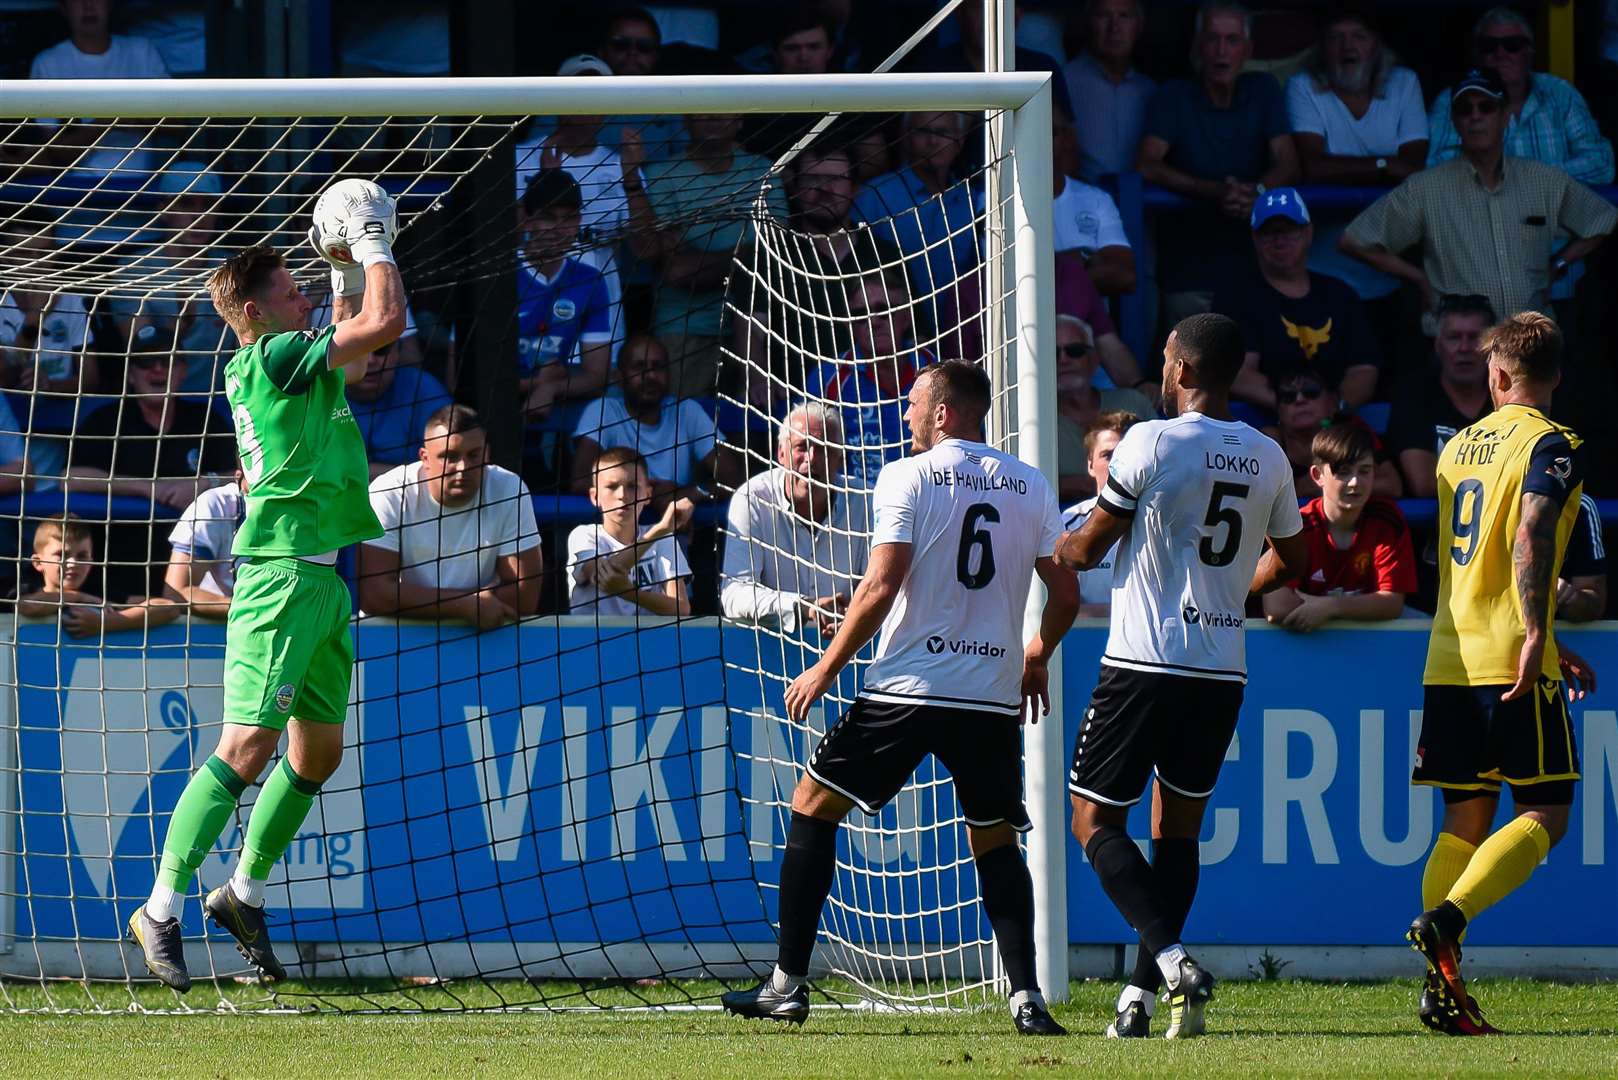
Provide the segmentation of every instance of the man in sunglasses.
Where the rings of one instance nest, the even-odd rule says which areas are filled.
[[[1474,27],[1472,44],[1474,65],[1497,76],[1504,89],[1504,110],[1508,118],[1505,140],[1506,154],[1557,166],[1574,179],[1586,184],[1609,184],[1614,178],[1614,151],[1608,140],[1603,136],[1583,95],[1569,82],[1551,74],[1534,71],[1535,43],[1533,28],[1518,12],[1499,6],[1485,13]],[[1427,165],[1432,166],[1462,155],[1461,137],[1450,113],[1454,95],[1448,88],[1438,94],[1429,117],[1430,137]]]
[[[1354,219],[1338,244],[1343,251],[1419,290],[1423,311],[1422,330],[1430,338],[1437,333],[1436,304],[1442,294],[1482,294],[1497,311],[1550,311],[1548,287],[1574,264],[1595,250],[1618,223],[1613,206],[1559,168],[1505,153],[1506,89],[1494,72],[1477,68],[1458,83],[1450,102],[1450,116],[1460,136],[1461,155],[1409,178]],[[1423,256],[1419,266],[1397,253],[1419,245]],[[1564,245],[1557,243],[1558,232],[1574,238]]]

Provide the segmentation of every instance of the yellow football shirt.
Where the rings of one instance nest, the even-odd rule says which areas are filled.
[[[1550,603],[1554,606],[1554,585],[1578,511],[1583,479],[1576,452],[1581,439],[1531,406],[1509,403],[1453,436],[1442,450],[1437,467],[1440,587],[1423,682],[1432,685],[1513,684],[1526,631],[1516,582],[1513,552],[1524,492],[1544,494],[1560,502]],[[1560,680],[1558,655],[1548,616],[1543,674]]]

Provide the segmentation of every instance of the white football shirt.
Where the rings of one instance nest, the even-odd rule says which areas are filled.
[[[880,630],[875,659],[866,673],[862,696],[887,703],[937,705],[1017,716],[1021,705],[1023,617],[1035,560],[1052,554],[1063,531],[1056,497],[1043,475],[1024,462],[980,443],[948,438],[923,454],[888,463],[880,471],[875,486],[872,549],[887,542],[912,544],[912,563],[897,597]]]
[[[1095,567],[1078,573],[1078,579],[1081,603],[1096,604],[1110,604],[1119,544],[1115,544]],[[1078,531],[1095,507],[1098,498],[1090,497],[1062,511],[1064,528],[1068,532]]]
[[[575,615],[585,614],[642,616],[651,614],[623,596],[602,596],[592,581],[582,580],[581,569],[583,564],[598,557],[623,550],[626,546],[615,539],[597,523],[576,526],[568,536],[566,565],[570,612]],[[690,577],[691,571],[681,546],[672,536],[666,536],[645,547],[631,574],[636,588],[664,592],[669,580]]]
[[[1114,451],[1107,483],[1097,502],[1112,515],[1134,519],[1117,552],[1109,638],[1101,663],[1129,669],[1245,682],[1245,604],[1266,536],[1285,538],[1303,530],[1290,465],[1280,445],[1243,422],[1214,420],[1195,412],[1172,419],[1140,422],[1130,428]]]
[[[208,566],[198,586],[219,595],[233,595],[236,560],[232,553],[235,535],[245,516],[245,500],[239,485],[230,483],[203,491],[187,508],[176,522],[169,536],[171,549],[188,554],[193,564]]]

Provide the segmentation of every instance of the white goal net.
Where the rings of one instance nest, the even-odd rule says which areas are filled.
[[[1055,457],[1035,350],[1049,324],[1049,110],[1043,75],[697,79],[377,80],[5,85],[0,91],[0,515],[14,582],[0,661],[0,1006],[21,1010],[166,1008],[431,1009],[703,1006],[774,958],[775,887],[791,789],[818,737],[855,695],[861,663],[851,668],[807,730],[784,721],[781,691],[824,647],[813,609],[769,610],[769,581],[842,579],[846,596],[864,565],[866,492],[882,462],[906,452],[902,397],[918,366],[952,356],[984,362],[995,382],[990,440],[1045,465]],[[481,633],[463,621],[358,617],[369,593],[353,552],[338,564],[356,595],[356,668],[344,760],[269,883],[270,924],[291,979],[276,987],[249,981],[226,935],[203,923],[195,898],[228,876],[256,786],[200,871],[182,921],[195,988],[183,999],[156,989],[121,933],[151,887],[174,800],[219,739],[224,611],[204,598],[223,584],[236,462],[220,372],[236,342],[208,305],[203,281],[227,253],[261,243],[283,250],[321,320],[325,271],[303,239],[314,198],[337,177],[373,178],[396,196],[412,327],[352,395],[378,474],[415,459],[423,417],[452,399],[482,411],[495,457],[523,479],[539,531],[545,582],[521,623]],[[997,977],[967,842],[948,777],[930,763],[881,815],[849,819],[815,965],[833,999],[914,1008],[981,1001]],[[709,497],[679,542],[678,615],[569,613],[569,535],[597,519],[584,452],[635,446],[655,479],[667,454],[702,467],[687,483]],[[796,447],[814,461],[806,475],[842,509],[823,543],[757,536],[745,557],[724,523],[731,491],[764,476]],[[1065,985],[1060,752],[1052,724],[1030,733],[1028,790],[1044,981]],[[559,115],[634,116],[646,134],[650,224],[613,159],[569,167],[568,184],[539,183]],[[739,199],[703,201],[672,166],[689,140],[671,106],[696,116],[745,110],[755,171]],[[938,189],[881,202],[869,157],[901,171],[903,142],[918,125],[955,130],[960,158]],[[649,378],[637,338],[649,333],[669,351],[669,408],[702,407],[668,439],[611,443]],[[648,236],[733,239],[702,301]],[[578,210],[565,258],[536,239],[563,204]],[[601,289],[605,322],[575,318]],[[809,125],[835,111],[845,119],[804,140]],[[695,365],[693,341],[713,346],[711,366]]]

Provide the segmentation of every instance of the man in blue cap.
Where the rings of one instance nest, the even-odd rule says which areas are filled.
[[[1376,389],[1380,353],[1357,293],[1340,279],[1309,271],[1307,261],[1314,233],[1307,206],[1295,188],[1278,186],[1256,196],[1250,218],[1257,270],[1222,285],[1215,293],[1212,311],[1232,317],[1242,328],[1246,345],[1245,364],[1231,391],[1234,398],[1271,410],[1276,406],[1276,381],[1281,373],[1301,369],[1317,371],[1325,385],[1339,387],[1343,401],[1354,407],[1370,400]]]

